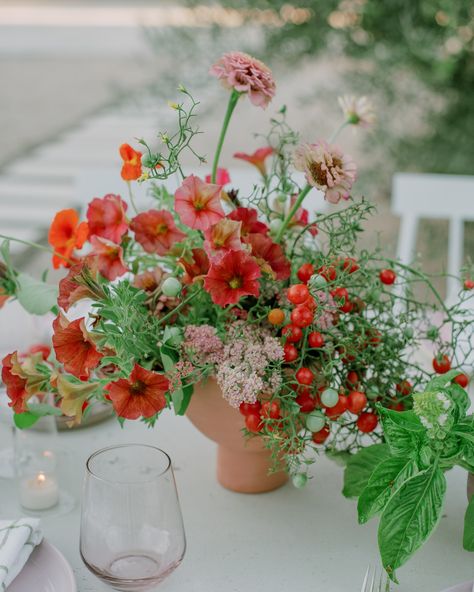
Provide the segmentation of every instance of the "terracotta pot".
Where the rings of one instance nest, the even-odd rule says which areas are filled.
[[[244,419],[238,410],[231,407],[223,397],[215,379],[211,378],[206,381],[195,386],[193,395],[187,411],[187,416],[196,427],[206,436],[218,444],[217,455],[217,479],[222,486],[230,490],[241,493],[261,493],[270,491],[281,487],[288,479],[287,473],[283,471],[267,474],[272,465],[270,453],[263,445],[259,438],[246,439],[241,431],[244,426]]]
[[[467,494],[468,500],[469,502],[471,498],[474,494],[474,473],[468,473],[467,486]]]

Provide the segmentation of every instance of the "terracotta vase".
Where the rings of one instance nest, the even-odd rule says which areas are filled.
[[[474,473],[468,473],[467,486],[467,494],[468,500],[469,502],[471,498],[474,494]]]
[[[271,491],[284,485],[288,478],[287,473],[283,471],[267,474],[272,465],[270,453],[263,445],[259,438],[246,439],[241,431],[244,426],[244,419],[238,410],[231,407],[223,397],[215,379],[211,378],[206,381],[195,386],[193,395],[187,411],[187,416],[196,427],[206,436],[218,444],[217,453],[217,479],[222,486],[230,490],[241,493],[261,493]]]

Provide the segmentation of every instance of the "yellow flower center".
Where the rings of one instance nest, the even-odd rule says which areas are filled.
[[[231,288],[233,289],[237,289],[241,287],[242,285],[242,280],[241,278],[236,276],[237,277],[232,278],[228,283]]]

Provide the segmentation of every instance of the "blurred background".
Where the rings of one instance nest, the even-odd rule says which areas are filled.
[[[289,122],[309,141],[329,136],[340,120],[337,97],[346,94],[369,95],[377,108],[378,121],[373,130],[354,133],[347,129],[338,141],[357,161],[360,173],[356,193],[376,202],[379,213],[369,223],[365,240],[375,242],[383,231],[383,245],[393,255],[399,232],[399,219],[390,212],[391,177],[395,171],[473,174],[474,134],[474,6],[470,0],[308,0],[295,2],[279,0],[182,0],[178,2],[161,0],[0,0],[0,232],[42,241],[53,212],[62,207],[71,207],[77,199],[77,174],[105,166],[119,166],[117,146],[141,136],[150,140],[174,121],[166,102],[177,98],[177,83],[183,83],[202,102],[198,151],[211,156],[228,98],[207,70],[222,52],[237,49],[254,54],[273,68],[278,84],[278,95],[266,113],[242,101],[226,142],[222,164],[231,168],[234,151],[252,152],[260,144],[253,134],[268,131],[268,118],[286,104]],[[422,221],[416,247],[428,271],[442,271],[447,261],[448,221],[427,219]],[[466,223],[464,255],[474,254],[473,223]],[[26,252],[17,252],[21,264],[36,267],[39,261]],[[95,195],[79,196],[85,203]]]

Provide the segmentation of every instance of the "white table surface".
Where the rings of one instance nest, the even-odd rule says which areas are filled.
[[[364,526],[357,525],[355,502],[346,500],[341,495],[343,469],[322,457],[314,468],[314,477],[305,489],[297,490],[289,484],[274,492],[258,495],[235,494],[220,487],[215,480],[215,447],[184,418],[178,418],[168,411],[152,431],[139,422],[128,422],[123,430],[113,419],[92,427],[59,434],[61,447],[64,452],[64,485],[78,498],[77,508],[68,515],[43,519],[46,538],[61,550],[72,566],[76,575],[79,592],[99,592],[107,589],[83,566],[78,551],[81,485],[86,458],[95,450],[112,444],[131,442],[152,443],[168,451],[173,460],[186,531],[188,547],[183,563],[159,589],[165,592],[352,592],[358,592],[368,563],[376,559],[376,520]],[[454,469],[448,476],[448,494],[443,517],[437,530],[428,543],[398,574],[402,585],[395,589],[404,592],[438,592],[452,585],[474,577],[474,560],[472,555],[462,550],[461,539],[463,516],[466,506],[466,473]],[[13,511],[16,490],[13,480],[0,480],[0,518]],[[10,427],[0,422],[0,450],[11,445]]]

